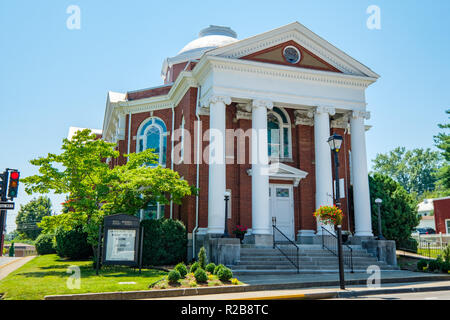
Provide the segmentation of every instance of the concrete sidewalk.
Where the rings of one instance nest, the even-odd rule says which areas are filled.
[[[19,268],[34,258],[36,257],[34,256],[29,256],[25,257],[0,257],[0,280],[1,280],[7,276],[12,272]]]
[[[316,300],[321,299],[344,298],[372,295],[403,293],[422,292],[437,291],[446,291],[450,290],[450,281],[441,281],[437,282],[406,283],[396,284],[383,284],[379,287],[368,288],[367,286],[347,286],[345,291],[335,287],[331,288],[292,289],[288,290],[277,290],[233,293],[204,295],[192,296],[151,299],[146,300],[232,300]]]

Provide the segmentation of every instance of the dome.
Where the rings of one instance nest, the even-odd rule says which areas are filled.
[[[198,38],[190,42],[181,49],[176,56],[165,59],[162,67],[161,74],[162,77],[165,81],[169,67],[175,64],[183,63],[187,61],[200,59],[203,54],[207,51],[233,43],[238,41],[236,32],[231,29],[232,28],[222,26],[210,25],[210,26],[201,30]]]
[[[212,49],[226,45],[238,41],[236,32],[230,28],[221,26],[210,25],[210,26],[204,29],[199,32],[199,38],[196,39],[187,44],[177,55],[193,52],[192,53],[201,51],[202,53],[207,50]]]

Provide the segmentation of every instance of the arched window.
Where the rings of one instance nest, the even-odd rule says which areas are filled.
[[[291,126],[289,116],[286,111],[278,107],[274,107],[273,110],[268,112],[268,121],[267,125],[268,131],[268,152],[271,159],[292,159],[291,136]]]
[[[167,140],[167,131],[166,126],[162,120],[155,117],[153,117],[142,123],[138,131],[137,144],[137,152],[141,152],[147,149],[154,149],[154,153],[158,155],[158,164],[164,167],[166,166]]]

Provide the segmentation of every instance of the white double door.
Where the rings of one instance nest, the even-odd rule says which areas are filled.
[[[293,191],[293,185],[276,184],[269,184],[269,191],[270,219],[270,225],[272,225],[272,218],[275,217],[276,219],[276,224],[277,228],[291,240],[295,241],[294,228],[294,214]],[[275,232],[275,241],[285,241],[286,239],[277,232]]]

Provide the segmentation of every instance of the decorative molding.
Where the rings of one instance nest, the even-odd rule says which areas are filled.
[[[334,107],[324,106],[318,106],[315,108],[315,112],[316,114],[327,113],[331,116],[335,115],[336,113],[336,109]]]
[[[236,120],[243,119],[247,120],[251,120],[252,118],[252,107],[250,104],[246,103],[238,103],[236,106],[237,109],[236,114]]]
[[[370,119],[370,112],[366,111],[359,110],[355,110],[351,112],[351,115],[353,119],[357,119],[362,118],[367,120]]]
[[[305,125],[312,126],[314,125],[313,116],[314,115],[312,111],[302,110],[294,110],[295,121],[295,125]]]
[[[273,107],[273,102],[269,100],[255,99],[256,100],[252,100],[252,107],[257,108],[263,108],[272,109]]]
[[[207,103],[210,107],[211,104],[214,104],[220,102],[225,103],[223,104],[227,105],[231,104],[231,98],[228,96],[217,95],[213,95],[208,98]]]
[[[342,113],[344,114],[340,114],[331,121],[331,128],[336,128],[347,129],[349,126],[349,114],[347,113]]]

